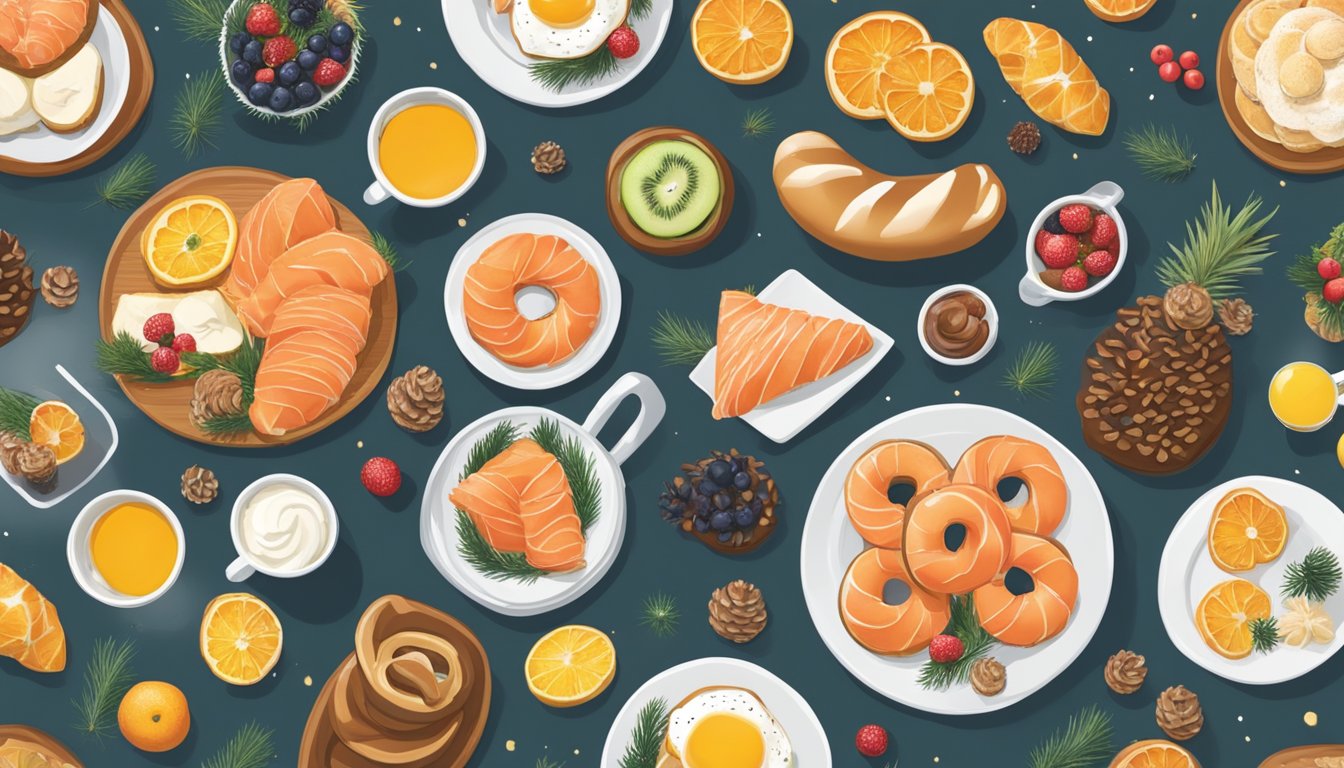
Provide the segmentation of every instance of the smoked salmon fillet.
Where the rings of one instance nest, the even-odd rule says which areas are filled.
[[[26,668],[39,672],[60,672],[66,667],[66,638],[55,607],[31,584],[4,563],[0,563],[0,656],[13,658]]]
[[[311,286],[320,285],[334,286],[350,292],[370,296],[374,288],[390,273],[387,264],[380,254],[364,241],[335,230],[321,233],[292,247],[272,262],[266,275],[248,297],[237,303],[237,313],[254,337],[268,337],[277,312],[293,294]]]
[[[252,207],[240,221],[238,243],[230,274],[223,290],[237,301],[248,298],[269,272],[271,263],[299,243],[336,228],[335,214],[327,197],[317,181],[302,178],[288,180],[277,185]]]
[[[0,67],[28,77],[35,77],[55,69],[71,57],[89,40],[97,20],[98,0],[0,0]]]
[[[829,376],[867,353],[873,346],[872,336],[864,325],[838,319],[816,316],[804,311],[765,303],[748,293],[732,290],[722,292],[718,322],[713,417],[717,419],[739,416],[791,390]]]

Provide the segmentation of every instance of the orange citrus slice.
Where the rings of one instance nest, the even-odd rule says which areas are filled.
[[[29,427],[31,442],[50,447],[54,453],[58,464],[62,464],[73,458],[81,452],[85,443],[85,432],[81,420],[75,411],[63,402],[57,401],[45,401],[35,407],[30,417]]]
[[[185,286],[199,284],[220,275],[231,263],[238,240],[238,228],[236,218],[227,204],[215,197],[199,195],[180,198],[165,205],[143,232],[141,242],[142,252],[148,268],[156,281],[166,286]]]
[[[791,16],[781,0],[702,0],[691,21],[692,47],[699,62],[712,75],[727,82],[737,84],[757,84],[773,78],[785,67],[793,44],[794,32]]]
[[[212,673],[221,680],[234,685],[252,685],[262,680],[273,669],[281,654],[283,636],[278,617],[267,604],[252,595],[243,593],[229,593],[215,598],[206,607],[200,627],[200,650],[203,658]]]
[[[591,700],[603,692],[615,678],[616,658],[614,645],[606,634],[592,627],[572,625],[561,627],[543,636],[530,651],[525,662],[525,673],[530,691],[543,703],[555,707],[573,707]]]
[[[930,42],[931,38],[921,23],[906,14],[894,11],[877,11],[858,17],[841,28],[833,37],[827,51],[824,71],[831,98],[846,115],[862,119],[881,119],[885,116],[879,85],[880,76],[890,60],[913,46]]]
[[[1271,602],[1267,593],[1255,584],[1242,579],[1232,579],[1221,583],[1210,590],[1200,602],[1195,613],[1197,627],[1206,644],[1216,652],[1230,659],[1246,658],[1252,651],[1251,621],[1269,617],[1271,613]]]
[[[1189,751],[1174,743],[1166,740],[1143,740],[1130,745],[1120,752],[1110,764],[1110,768],[1200,768],[1199,762]]]
[[[1283,507],[1274,502],[1253,488],[1239,488],[1228,493],[1215,506],[1208,533],[1208,547],[1211,558],[1222,569],[1229,572],[1248,571],[1261,564],[1272,562],[1282,554],[1288,537],[1288,526]]]
[[[985,44],[998,63],[1005,80],[1039,117],[1067,131],[1085,135],[1100,135],[1105,131],[1110,111],[1110,96],[1073,47],[1055,30],[1040,24],[1006,17],[994,20],[983,30]]]
[[[889,60],[879,78],[883,110],[888,122],[905,137],[917,141],[937,141],[951,136],[964,124],[971,111],[975,93],[974,80],[969,66],[958,50],[945,44],[934,42],[914,46]]]
[[[1146,14],[1155,4],[1157,0],[1084,0],[1086,6],[1098,17],[1107,21],[1121,23],[1135,20]]]

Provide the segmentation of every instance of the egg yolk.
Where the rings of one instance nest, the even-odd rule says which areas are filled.
[[[546,24],[557,27],[571,27],[576,26],[587,20],[593,13],[595,6],[595,0],[532,0],[529,4],[534,15]]]
[[[758,726],[744,718],[730,713],[714,713],[701,718],[688,733],[682,758],[686,768],[762,768],[765,756],[765,740]]]

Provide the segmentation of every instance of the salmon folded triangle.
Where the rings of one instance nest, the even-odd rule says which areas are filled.
[[[311,179],[299,178],[285,181],[275,186],[244,215],[239,224],[239,239],[229,278],[223,290],[236,300],[240,301],[250,296],[269,272],[272,263],[292,247],[321,233],[336,229],[336,217],[329,200],[319,184]]]
[[[873,339],[866,326],[838,319],[815,316],[805,311],[764,303],[749,293],[732,290],[722,292],[718,322],[713,417],[719,419],[740,416],[794,389],[830,376],[865,354],[873,347]]]
[[[4,563],[0,563],[0,655],[12,658],[28,669],[40,672],[60,672],[66,667],[66,638],[55,607],[29,582]]]

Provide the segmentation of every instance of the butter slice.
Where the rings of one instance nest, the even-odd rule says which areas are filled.
[[[149,293],[125,294],[119,297],[112,321],[113,334],[124,331],[139,341],[146,352],[151,352],[158,345],[143,338],[143,325],[150,316],[160,313],[168,313],[173,316],[176,333],[190,333],[194,338],[199,352],[223,355],[235,352],[242,344],[244,337],[243,326],[220,293],[216,289],[180,294]]]
[[[40,118],[33,108],[31,93],[31,81],[8,70],[0,69],[0,136],[8,135],[33,128],[40,122]]]
[[[103,63],[100,55],[93,43],[87,43],[76,55],[58,68],[35,79],[31,90],[34,108],[48,127],[55,132],[73,132],[86,126],[96,114],[101,98],[103,79]]]

